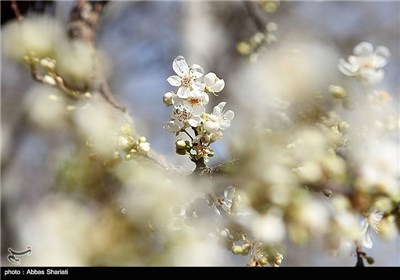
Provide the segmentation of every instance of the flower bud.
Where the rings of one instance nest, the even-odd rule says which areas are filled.
[[[180,155],[186,155],[186,149],[176,149],[176,153]]]
[[[167,107],[172,105],[173,103],[173,99],[174,93],[172,92],[168,92],[166,93],[165,93],[163,97],[163,101],[164,103]]]
[[[180,139],[178,139],[175,144],[176,145],[176,149],[184,149],[186,148],[186,144],[184,140]]]
[[[138,147],[138,152],[142,154],[147,154],[150,150],[150,144],[147,142],[143,142],[139,144]]]
[[[341,132],[346,132],[349,128],[349,124],[347,122],[341,121],[343,122],[339,122],[338,126],[338,130]]]
[[[47,58],[42,58],[44,59],[40,59],[40,64],[44,69],[49,70],[54,70],[56,66],[55,61],[53,59]]]
[[[242,246],[237,245],[233,245],[235,246],[232,246],[232,250],[233,254],[238,255],[243,253],[243,251]]]
[[[54,78],[48,75],[45,75],[43,78],[43,83],[54,86],[56,85],[56,82]]]
[[[329,90],[331,94],[334,98],[341,99],[345,98],[347,95],[346,91],[342,87],[334,85],[330,85],[329,88]]]

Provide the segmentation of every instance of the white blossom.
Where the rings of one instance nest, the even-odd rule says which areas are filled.
[[[379,234],[379,224],[383,217],[383,212],[373,211],[371,211],[364,219],[362,225],[362,230],[361,243],[363,247],[368,248],[372,248],[373,244],[372,240],[371,239],[371,235],[372,231],[374,231]]]
[[[225,83],[223,79],[219,79],[216,75],[216,74],[211,72],[207,74],[206,74],[204,78],[204,82],[206,86],[206,91],[207,91],[214,94],[219,92],[222,91],[225,85]]]
[[[165,128],[171,132],[175,133],[189,126],[195,127],[199,126],[200,122],[201,122],[201,118],[198,113],[199,112],[196,113],[193,108],[185,104],[181,103],[180,105],[175,108],[171,114],[171,120],[166,124]]]
[[[222,201],[221,202],[222,206],[221,207],[225,210],[223,211],[229,212],[231,208],[233,203],[233,199],[235,196],[235,194],[236,188],[232,186],[228,186],[224,191],[224,197]]]
[[[173,62],[173,69],[177,75],[170,76],[167,80],[171,85],[179,87],[177,92],[177,96],[181,98],[185,98],[189,97],[189,92],[192,90],[197,90],[204,91],[205,87],[206,86],[202,83],[195,80],[203,76],[204,72],[203,68],[199,64],[194,64],[189,67],[183,56],[178,56]]]
[[[226,104],[226,102],[222,102],[213,108],[213,113],[206,116],[206,120],[204,124],[205,129],[209,132],[211,133],[215,133],[219,131],[219,130],[223,130],[231,126],[230,122],[234,117],[234,112],[231,110],[224,112],[223,109]]]
[[[368,42],[362,42],[355,46],[353,51],[354,55],[349,56],[347,61],[341,58],[338,65],[339,70],[345,75],[352,77],[359,77],[363,80],[370,84],[376,83],[382,80],[384,75],[384,71],[380,68],[384,67],[387,63],[390,56],[390,51],[386,47],[382,46],[378,46],[375,50],[372,44]]]
[[[196,90],[194,90],[189,92],[188,97],[185,99],[180,98],[176,95],[173,99],[173,103],[176,109],[177,107],[183,106],[193,114],[198,116],[202,114],[205,110],[204,104],[205,106],[209,101],[209,96],[204,92]]]

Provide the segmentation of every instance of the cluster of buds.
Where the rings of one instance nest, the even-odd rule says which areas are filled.
[[[173,69],[177,75],[170,76],[167,80],[172,86],[178,87],[177,93],[171,91],[164,94],[163,101],[167,107],[172,106],[171,120],[166,123],[165,128],[177,136],[181,133],[185,133],[191,140],[186,140],[179,138],[176,142],[176,150],[177,154],[184,155],[189,154],[192,161],[196,161],[202,158],[207,161],[209,157],[214,156],[214,152],[209,145],[222,138],[222,131],[230,126],[230,122],[234,117],[234,112],[230,110],[224,111],[226,102],[222,102],[215,106],[212,113],[206,113],[205,105],[209,103],[209,93],[217,96],[224,88],[225,84],[224,80],[218,78],[215,73],[209,73],[205,75],[202,82],[198,79],[203,76],[204,72],[203,68],[199,64],[188,65],[183,56],[178,56],[173,62]]]
[[[52,86],[57,88],[67,95],[69,97],[75,99],[79,97],[87,98],[91,98],[91,94],[87,92],[80,92],[76,90],[69,87],[64,80],[62,76],[57,73],[57,65],[56,60],[50,57],[40,57],[34,52],[29,52],[29,54],[24,56],[24,61],[30,68],[32,76],[37,80],[44,84]]]
[[[135,139],[129,125],[121,127],[121,134],[117,138],[116,144],[115,146],[119,149],[115,153],[116,158],[122,156],[127,160],[132,159],[136,154],[145,155],[150,151],[150,145],[147,140],[143,135],[137,139]]]

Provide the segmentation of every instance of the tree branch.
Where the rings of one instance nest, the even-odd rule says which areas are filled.
[[[362,251],[362,249],[361,247],[357,242],[356,247],[356,254],[357,260],[356,267],[365,267],[364,260],[365,256],[366,258],[366,253]]]
[[[24,21],[24,17],[22,15],[20,11],[16,0],[12,0],[14,1],[11,1],[11,7],[15,14],[17,19],[19,22],[23,22]]]
[[[256,4],[258,3],[255,1],[243,1],[243,6],[244,4],[247,13],[252,20],[257,29],[261,32],[264,33],[266,29],[266,23],[257,11]]]
[[[96,52],[96,44],[95,42],[96,34],[102,13],[108,1],[96,1],[78,0],[72,10],[70,16],[68,34],[71,39],[84,41],[91,46]],[[99,63],[96,63],[95,75],[94,91],[98,91],[107,102],[112,106],[123,113],[127,113],[127,109],[117,101],[107,81]]]

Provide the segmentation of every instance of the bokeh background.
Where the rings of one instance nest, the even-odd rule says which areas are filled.
[[[336,67],[338,59],[350,55],[354,46],[362,41],[368,41],[376,45],[383,45],[389,48],[392,55],[385,69],[386,76],[383,87],[399,105],[400,1],[281,1],[275,13],[260,12],[260,17],[266,22],[275,22],[277,26],[275,33],[278,41],[258,55],[258,60],[252,63],[237,52],[236,46],[242,40],[246,40],[257,31],[257,27],[241,1],[138,1],[114,1],[106,7],[97,35],[98,48],[106,55],[108,80],[113,91],[132,114],[137,130],[148,138],[154,150],[161,153],[171,162],[189,171],[195,167],[187,158],[177,155],[174,150],[174,137],[162,128],[171,112],[162,104],[162,95],[172,89],[165,79],[172,74],[172,60],[179,55],[184,55],[190,64],[197,63],[225,80],[226,87],[219,97],[210,99],[209,108],[225,100],[236,114],[232,127],[226,133],[223,139],[215,145],[215,156],[211,161],[212,165],[230,158],[228,140],[245,125],[246,118],[253,116],[249,112],[267,110],[271,107],[257,108],[247,99],[257,98],[254,92],[262,91],[268,84],[260,86],[259,82],[247,83],[258,70],[252,66],[262,59],[275,59],[270,57],[277,49],[290,55],[299,48],[308,54],[300,63],[310,63],[311,70],[305,77],[319,81],[311,84],[317,90],[319,85],[338,82],[342,78]],[[11,60],[2,51],[1,70],[1,117],[2,151],[1,202],[2,264],[6,265],[7,247],[22,248],[40,235],[44,236],[38,216],[30,216],[51,192],[55,181],[52,165],[57,154],[67,151],[73,138],[65,131],[61,133],[39,127],[27,120],[24,111],[30,104],[27,93],[34,83],[26,67]],[[329,266],[334,265],[355,265],[355,258],[353,254],[332,255],[320,250],[323,241],[316,240],[303,246],[290,245],[282,265],[292,266],[303,265]],[[29,1],[21,3],[21,9],[28,14],[39,13],[52,14],[66,27],[72,2],[68,1]],[[400,238],[390,242],[376,239],[373,250],[367,251],[375,257],[377,266],[400,266]],[[243,259],[221,250],[216,265],[243,265]],[[8,2],[2,1],[2,28],[14,18]],[[41,219],[58,219],[51,216],[52,207],[48,207],[48,217],[41,215]],[[59,249],[61,253],[64,247],[59,244],[52,244]],[[64,211],[72,211],[66,205]],[[56,255],[58,259],[62,262],[63,257]]]

